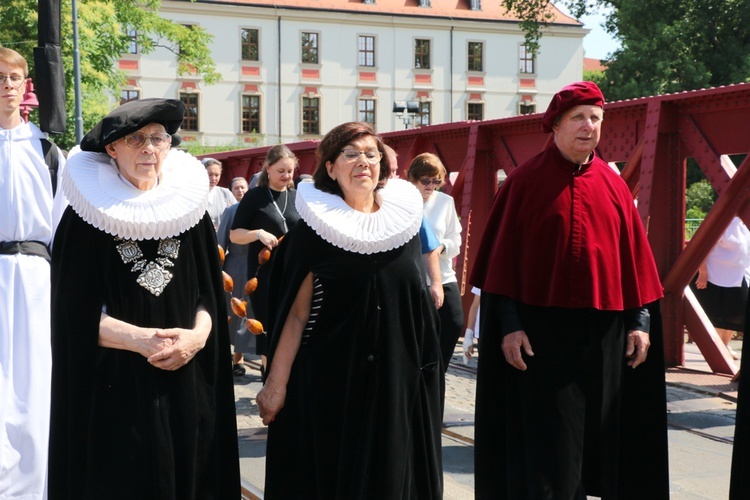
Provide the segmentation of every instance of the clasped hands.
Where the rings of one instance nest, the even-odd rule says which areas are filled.
[[[505,335],[502,342],[502,350],[505,358],[508,363],[519,370],[525,371],[527,366],[523,359],[523,354],[530,356],[535,356],[525,331],[520,330]],[[634,369],[646,360],[648,350],[650,346],[650,338],[648,333],[637,330],[631,330],[627,335],[625,355],[628,360],[627,365]]]
[[[207,335],[199,331],[180,328],[172,328],[168,329],[156,329],[152,336],[140,339],[138,352],[146,358],[150,364],[157,368],[170,371],[174,371],[185,365],[205,346]]]

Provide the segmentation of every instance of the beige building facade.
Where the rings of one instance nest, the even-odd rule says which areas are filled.
[[[476,0],[467,4],[439,5],[425,0],[403,1],[281,0],[273,5],[251,2],[164,1],[159,14],[182,24],[201,26],[214,36],[211,49],[221,80],[212,86],[191,75],[177,75],[176,54],[162,47],[149,54],[138,54],[136,37],[131,54],[124,54],[119,64],[128,76],[128,84],[123,90],[122,100],[150,97],[182,98],[189,110],[181,132],[185,142],[212,145],[234,144],[241,148],[319,138],[342,121],[368,121],[380,132],[456,121],[500,118],[544,110],[554,93],[566,84],[583,78],[583,38],[587,32],[580,23],[554,10],[554,22],[545,30],[539,55],[532,59],[526,51],[520,26],[497,5],[483,6]]]

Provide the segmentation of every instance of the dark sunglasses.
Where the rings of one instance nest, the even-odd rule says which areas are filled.
[[[430,179],[422,178],[418,181],[424,186],[428,186],[431,184],[437,186],[441,184],[442,183],[442,179]]]

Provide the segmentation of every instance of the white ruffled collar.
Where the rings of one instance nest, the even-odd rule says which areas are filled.
[[[423,211],[422,199],[418,190],[409,182],[399,179],[390,179],[385,187],[375,192],[376,201],[380,208],[375,213],[363,213],[352,208],[339,196],[318,190],[313,183],[300,183],[297,189],[296,208],[302,219],[320,236],[326,241],[345,250],[362,254],[373,254],[398,248],[412,239],[418,232],[422,221]]]
[[[77,146],[70,153],[62,178],[62,189],[76,213],[88,223],[111,235],[130,240],[162,239],[176,236],[196,225],[206,212],[209,183],[205,169],[199,160],[182,151],[171,149],[162,164],[161,178],[157,186],[147,191],[142,191],[123,182],[116,167],[109,162],[110,157],[106,153],[84,152]]]

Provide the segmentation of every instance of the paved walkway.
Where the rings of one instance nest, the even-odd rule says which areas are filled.
[[[667,370],[668,412],[669,416],[670,468],[672,498],[676,500],[711,500],[727,498],[733,434],[736,396],[736,384],[727,376],[712,374],[694,344],[685,344],[686,367]],[[443,449],[445,499],[474,499],[473,455],[475,386],[476,376],[473,370],[465,369],[460,363],[461,350],[458,346],[453,358],[457,365],[449,368],[446,380],[446,405],[444,422]],[[240,461],[243,485],[249,493],[246,498],[262,498],[265,468],[265,439],[268,431],[262,424],[255,405],[255,395],[261,387],[260,376],[251,358],[247,375],[235,379],[235,389],[240,450]],[[741,342],[733,341],[733,349],[741,351]],[[470,367],[476,369],[476,360],[471,360]]]

